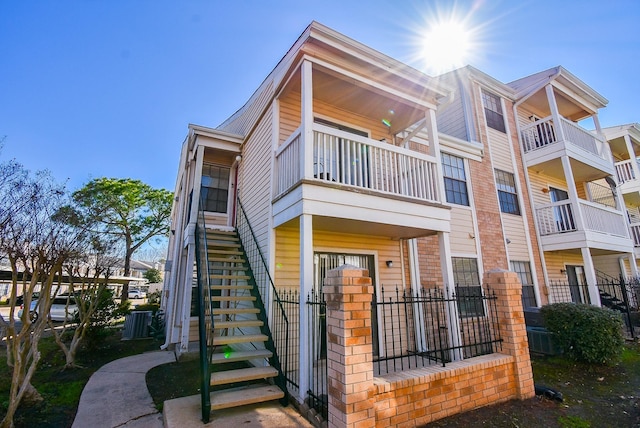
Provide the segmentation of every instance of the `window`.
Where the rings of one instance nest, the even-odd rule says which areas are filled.
[[[201,189],[201,199],[204,211],[220,213],[226,213],[227,209],[229,190],[229,184],[230,168],[208,164],[204,164],[203,167]]]
[[[447,202],[462,205],[469,206],[468,193],[467,194],[466,178],[463,159],[455,156],[444,153],[442,153],[442,161],[444,181],[446,197]]]
[[[522,285],[522,298],[523,308],[525,309],[537,306],[534,290],[533,278],[532,277],[530,262],[526,261],[510,261],[511,269],[517,274]]]
[[[501,212],[511,214],[520,215],[520,212],[517,193],[515,185],[514,176],[512,173],[507,172],[495,169],[496,185],[497,188]]]
[[[483,89],[482,94],[482,98],[485,114],[487,125],[489,127],[502,132],[506,132],[505,124],[502,110],[501,105],[500,98],[493,94],[486,92]]]
[[[456,286],[456,293],[458,304],[458,310],[461,317],[484,316],[484,307],[482,297],[482,289],[480,283],[477,263],[477,259],[471,258],[461,258],[453,257],[452,261],[454,278]]]

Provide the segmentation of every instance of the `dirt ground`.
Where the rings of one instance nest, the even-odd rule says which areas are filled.
[[[431,423],[427,427],[507,427],[534,428],[559,427],[563,428],[640,427],[640,346],[636,343],[625,350],[621,362],[613,366],[599,366],[577,363],[558,357],[533,357],[532,364],[536,385],[542,385],[562,393],[563,402],[542,397],[538,397],[523,401],[512,401],[478,409]]]

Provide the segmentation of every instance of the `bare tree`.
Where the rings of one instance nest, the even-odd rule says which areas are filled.
[[[47,172],[31,174],[16,162],[0,163],[0,250],[9,261],[12,273],[9,319],[3,321],[7,336],[7,363],[12,369],[12,381],[6,415],[0,423],[0,427],[12,427],[15,412],[22,400],[37,400],[41,397],[30,382],[40,359],[38,344],[47,325],[47,316],[32,321],[29,310],[24,311],[21,318],[22,326],[18,331],[14,318],[18,288],[22,288],[25,308],[30,308],[34,291],[39,289],[40,297],[37,301],[38,313],[47,314],[51,306],[51,297],[56,278],[61,272],[64,262],[77,251],[76,244],[78,236],[75,229],[55,219],[55,215],[65,201],[64,188],[55,184]]]
[[[76,367],[76,355],[79,348],[91,328],[95,328],[93,317],[99,309],[113,269],[119,259],[111,250],[114,246],[97,236],[93,236],[85,241],[84,251],[67,260],[63,267],[63,271],[68,282],[68,295],[74,297],[67,299],[67,312],[71,301],[75,302],[78,308],[78,312],[72,321],[65,320],[61,329],[54,329],[53,322],[49,320],[52,334],[56,342],[65,355],[65,368]],[[64,339],[68,330],[72,333],[68,339]]]

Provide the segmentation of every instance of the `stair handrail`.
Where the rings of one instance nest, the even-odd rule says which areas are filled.
[[[197,219],[194,232],[195,244],[195,252],[194,257],[196,264],[196,276],[198,293],[199,345],[199,355],[201,378],[201,404],[202,420],[205,424],[209,422],[211,410],[210,393],[210,378],[211,374],[210,359],[210,353],[213,349],[212,343],[213,339],[213,328],[214,320],[212,307],[210,298],[205,299],[205,295],[209,296],[211,295],[206,233],[206,225],[205,221],[202,201],[200,201]],[[209,317],[210,326],[207,326],[207,313]]]
[[[260,264],[267,279],[273,296],[273,301],[277,303],[280,313],[285,325],[285,349],[288,349],[289,339],[289,324],[285,309],[268,268],[265,258],[260,248],[255,233],[238,195],[237,200],[236,221],[236,227],[243,252],[247,255],[247,261],[251,270],[251,275],[254,280],[254,285],[261,300],[264,300],[263,293],[259,286],[254,274],[254,263]],[[271,365],[278,370],[279,385],[283,390],[285,394],[284,400],[286,400],[288,395],[287,388],[287,381],[280,363],[277,350],[268,323],[265,323],[266,330],[268,338],[267,345],[274,355],[270,360]],[[259,260],[253,261],[245,250],[243,236],[240,226],[242,222],[246,223],[251,238],[250,240],[258,255]],[[262,308],[264,311],[264,304]]]

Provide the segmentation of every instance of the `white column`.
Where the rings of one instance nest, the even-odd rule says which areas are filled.
[[[573,216],[577,229],[583,231],[585,230],[581,208],[575,182],[573,176],[571,164],[568,156],[564,155],[561,159],[569,196],[569,199],[571,203],[571,208]]]
[[[182,277],[182,281],[184,285],[182,295],[180,315],[181,328],[180,353],[184,353],[188,352],[188,348],[190,332],[191,304],[193,288],[191,285],[195,267],[194,265],[196,248],[195,247],[195,237],[192,232],[194,228],[189,228],[189,244],[186,251],[186,261],[181,272]]]
[[[313,251],[313,217],[309,214],[302,214],[300,217],[299,229],[300,245],[300,283],[299,328],[299,394],[300,402],[304,402],[309,386],[309,377],[312,370],[312,356],[309,352],[310,348],[309,344],[310,340],[308,332],[308,327],[310,324],[308,317],[306,301],[307,297],[312,291],[313,287],[314,262]]]
[[[634,178],[637,180],[640,180],[640,170],[633,145],[630,138],[628,134],[624,136],[625,143],[629,156],[631,163],[632,170],[634,174]]]
[[[439,232],[438,236],[440,255],[441,269],[447,298],[452,298],[455,292],[455,282],[451,257],[451,252],[449,232]],[[458,347],[463,343],[460,337],[459,318],[458,308],[456,302],[451,302],[447,311],[447,321],[449,328],[449,338],[451,346]],[[462,349],[458,349],[450,354],[453,361],[461,360],[463,357]]]
[[[565,141],[565,138],[561,120],[561,116],[558,109],[556,100],[555,95],[553,91],[553,86],[550,84],[545,88],[550,109],[554,124],[555,133],[558,141]]]
[[[446,201],[442,167],[437,125],[435,110],[430,109],[426,111],[425,117],[428,137],[430,144],[430,154],[436,158],[437,183],[436,183],[438,194],[437,200],[440,202]]]
[[[631,276],[635,278],[638,277],[638,268],[636,262],[635,254],[633,253],[628,253],[627,255],[630,266],[631,272]]]
[[[191,209],[188,221],[191,223],[196,223],[199,209],[201,186],[202,178],[202,174],[204,154],[204,146],[198,146],[195,158],[195,168],[193,186],[192,194]]]
[[[302,178],[307,179],[313,178],[313,131],[312,127],[313,123],[313,96],[312,73],[312,63],[306,60],[301,64],[301,137],[300,152],[302,171]]]
[[[601,307],[600,294],[597,285],[597,279],[593,262],[590,251],[588,247],[582,247],[581,250],[584,266],[585,274],[588,286],[588,289],[591,305]]]

